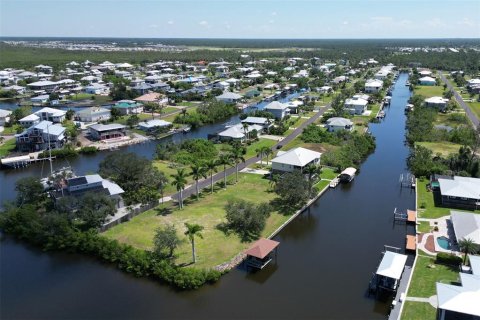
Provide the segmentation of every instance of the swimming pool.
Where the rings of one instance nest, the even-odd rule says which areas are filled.
[[[437,242],[440,247],[446,250],[450,250],[451,248],[449,239],[446,237],[442,236],[437,238]]]

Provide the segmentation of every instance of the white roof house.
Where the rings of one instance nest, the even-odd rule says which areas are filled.
[[[242,95],[227,91],[224,92],[224,93],[216,97],[217,102],[218,101],[222,101],[226,103],[235,103],[244,97]]]
[[[172,125],[172,123],[167,121],[156,119],[151,119],[153,120],[148,120],[141,122],[138,123],[138,126],[140,130],[149,131],[149,130],[153,130],[154,128],[163,127],[167,127]]]
[[[366,81],[365,86],[365,92],[368,93],[375,93],[380,91],[383,86],[383,81],[375,79],[370,79]]]
[[[280,151],[277,153],[277,157],[271,160],[272,164],[272,171],[291,172],[295,170],[301,170],[309,164],[318,164],[320,161],[321,153],[304,148],[299,147],[286,151]]]
[[[419,78],[419,83],[423,85],[435,85],[436,83],[436,79],[428,76],[423,77]]]
[[[441,283],[436,282],[438,308],[440,312],[440,318],[444,319],[447,311],[473,316],[480,317],[480,267],[480,257],[471,255],[469,257],[471,266],[472,274],[462,273],[459,274],[460,278],[461,286]]]
[[[463,198],[476,199],[480,199],[480,178],[475,178],[455,176],[453,179],[438,179],[439,184],[442,196],[459,197]]]
[[[382,276],[393,279],[398,280],[400,279],[402,274],[408,257],[406,255],[393,252],[389,251],[385,251],[382,259],[378,267],[376,274]]]
[[[426,106],[430,107],[434,107],[442,110],[443,109],[446,107],[449,100],[445,98],[437,96],[433,96],[435,97],[431,97],[424,100]]]
[[[35,114],[31,114],[19,120],[20,125],[25,128],[29,127],[40,122],[40,117]]]
[[[262,126],[258,125],[250,125],[245,129],[244,129],[242,124],[239,124],[232,126],[217,134],[222,141],[231,140],[243,140],[245,137],[245,133],[249,133],[256,129],[257,132],[261,132],[264,128]]]
[[[36,114],[42,120],[46,120],[55,122],[56,123],[62,122],[65,120],[66,112],[67,111],[46,107],[34,112],[35,116]]]
[[[326,123],[326,127],[328,131],[332,132],[340,130],[353,130],[353,122],[350,120],[345,118],[339,117],[333,117],[329,119],[328,119]]]
[[[455,234],[457,240],[470,239],[479,246],[480,244],[480,216],[473,213],[467,212],[455,211],[451,211],[451,219]]]
[[[344,107],[352,114],[362,114],[366,111],[368,103],[368,102],[369,101],[359,97],[351,97],[353,98],[348,98],[345,102]]]
[[[269,122],[267,118],[263,117],[255,117],[249,116],[240,122],[245,123],[252,125],[255,124],[257,125],[264,126],[264,127],[269,125]]]
[[[289,105],[282,103],[278,101],[274,101],[269,103],[269,104],[265,106],[264,110],[273,114],[275,118],[280,119],[282,119],[288,112]]]

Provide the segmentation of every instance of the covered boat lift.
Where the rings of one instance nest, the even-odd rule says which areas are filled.
[[[272,260],[272,252],[275,251],[275,260],[277,253],[277,248],[280,243],[276,241],[268,239],[262,238],[254,243],[245,253],[247,257],[246,258],[246,265],[258,269],[262,269],[268,265]]]
[[[358,170],[352,167],[349,167],[342,171],[339,177],[341,182],[351,182],[354,178],[357,171]]]
[[[400,279],[401,279],[407,260],[408,256],[406,255],[386,250],[383,254],[382,258],[378,266],[377,270],[372,279],[370,283],[370,292],[374,292],[378,295],[381,291],[395,293],[398,288]]]

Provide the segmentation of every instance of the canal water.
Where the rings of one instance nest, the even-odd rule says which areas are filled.
[[[377,142],[377,149],[360,168],[360,173],[352,183],[327,192],[306,212],[289,224],[275,239],[281,242],[276,263],[262,271],[252,274],[234,269],[217,283],[191,292],[179,292],[147,279],[137,279],[85,256],[61,253],[45,253],[9,238],[1,242],[0,281],[1,318],[44,319],[130,319],[134,318],[155,319],[242,319],[251,318],[274,319],[385,319],[390,304],[376,301],[366,295],[369,281],[377,266],[384,244],[404,248],[406,234],[410,227],[393,224],[393,211],[396,206],[402,210],[415,207],[415,195],[408,189],[400,189],[399,177],[406,169],[407,148],[404,144],[405,121],[404,108],[410,94],[405,84],[408,75],[402,74],[394,88],[391,106],[386,110],[387,116],[380,124],[371,124],[370,129]]]

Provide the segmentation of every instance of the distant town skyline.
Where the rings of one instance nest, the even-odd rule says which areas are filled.
[[[0,35],[16,37],[128,37],[151,38],[300,38],[329,39],[399,38],[480,38],[480,1],[422,0],[417,1],[409,0],[351,0],[347,1],[313,0],[245,0],[199,0],[195,1],[183,0],[117,0],[57,0],[53,1],[33,0],[0,0]]]

